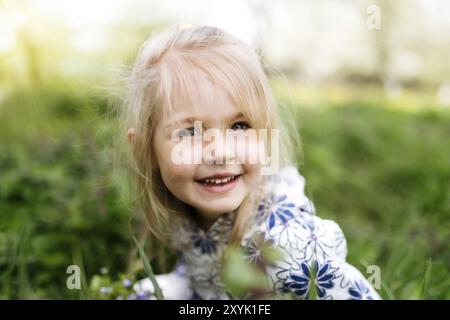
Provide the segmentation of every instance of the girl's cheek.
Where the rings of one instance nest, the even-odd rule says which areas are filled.
[[[237,138],[235,141],[236,151],[237,158],[241,164],[248,165],[258,165],[261,161],[261,157],[264,153],[264,145],[260,143],[256,137],[252,136],[242,136]]]
[[[172,144],[169,140],[169,142],[163,142],[159,144],[156,149],[155,147],[156,156],[158,160],[158,166],[160,170],[161,175],[167,184],[169,184],[173,181],[178,180],[180,175],[183,171],[180,167],[183,165],[177,165],[175,159],[173,159],[173,155],[172,151],[173,149]]]
[[[164,182],[169,189],[173,192],[180,186],[189,179],[192,180],[193,173],[194,171],[189,164],[177,163],[178,159],[174,156],[174,148],[177,144],[172,141],[161,134],[155,136],[155,141],[154,139],[156,156],[160,173],[163,178]]]
[[[195,166],[193,165],[175,165],[171,167],[172,183],[182,184],[194,181],[193,180],[194,175],[195,171]]]
[[[202,160],[202,142],[197,138],[191,137],[187,137],[175,142],[171,142],[168,147],[169,151],[166,153],[170,154],[170,161],[175,164],[180,165],[187,165],[200,164]]]

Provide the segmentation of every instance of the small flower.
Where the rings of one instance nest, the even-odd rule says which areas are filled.
[[[122,283],[125,288],[129,288],[132,284],[132,282],[128,279],[124,279]]]
[[[127,298],[129,300],[136,300],[138,296],[135,294],[129,294]]]
[[[136,299],[139,300],[152,300],[152,296],[151,294],[141,293],[137,295]]]
[[[105,295],[111,293],[112,291],[112,287],[102,287],[99,289],[100,293]]]
[[[105,275],[107,274],[109,270],[108,269],[107,267],[102,267],[100,270],[100,274]]]

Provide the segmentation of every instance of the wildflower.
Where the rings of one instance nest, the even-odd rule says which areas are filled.
[[[104,295],[111,293],[112,291],[112,287],[101,287],[100,289],[100,293],[102,294],[106,294]]]
[[[122,285],[126,288],[129,288],[132,284],[132,282],[128,279],[124,279],[122,283],[124,284]]]

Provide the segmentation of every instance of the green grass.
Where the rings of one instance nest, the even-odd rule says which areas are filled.
[[[382,99],[379,90],[371,88],[368,92],[322,88],[323,92],[294,87],[291,97],[292,109],[286,110],[301,134],[303,151],[297,150],[302,160],[298,167],[306,179],[308,196],[314,201],[319,216],[336,220],[346,234],[349,250],[349,261],[363,272],[368,265],[380,265],[382,281],[381,295],[386,299],[450,299],[450,251],[448,247],[450,224],[450,110],[435,108],[428,94],[408,94],[394,101]],[[131,220],[134,197],[129,194],[122,171],[115,171],[113,164],[112,136],[115,128],[114,117],[108,113],[108,101],[99,94],[80,86],[53,84],[35,89],[16,89],[2,99],[0,107],[0,298],[87,298],[90,292],[69,291],[66,287],[66,267],[74,263],[82,264],[86,282],[103,267],[108,267],[112,277],[126,272],[138,257],[131,236],[139,220]],[[161,247],[153,251],[151,246],[146,248],[156,274],[168,271],[173,264],[173,256]],[[287,104],[286,94],[278,90],[277,95],[282,104]]]

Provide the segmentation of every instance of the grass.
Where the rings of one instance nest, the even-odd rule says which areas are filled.
[[[346,235],[349,249],[348,260],[364,273],[368,265],[380,266],[382,280],[380,294],[386,299],[450,299],[450,251],[448,247],[450,227],[450,162],[449,142],[450,132],[450,113],[448,109],[438,108],[428,94],[406,92],[403,96],[393,100],[385,99],[378,89],[370,88],[366,91],[330,87],[318,89],[292,86],[290,101],[286,92],[276,84],[277,97],[302,137],[302,150],[296,150],[300,160],[299,167],[306,180],[307,195],[314,201],[319,217],[337,220]],[[88,291],[73,291],[66,288],[66,268],[75,262],[84,268],[85,283],[104,266],[108,267],[112,277],[127,271],[137,258],[131,235],[136,223],[131,219],[134,196],[129,194],[123,173],[114,170],[111,138],[115,128],[114,117],[108,113],[108,101],[100,94],[78,85],[52,84],[33,89],[19,88],[6,95],[0,104],[0,278],[0,298],[65,298],[74,299],[90,297]],[[155,273],[168,272],[173,264],[172,255],[160,246],[156,251],[146,246]]]
[[[133,236],[133,240],[138,250],[140,258],[142,260],[147,277],[150,279],[152,284],[154,288],[154,292],[156,299],[161,300],[165,299],[164,298],[161,288],[160,288],[150,263],[147,258],[145,252],[143,248],[139,243],[137,239]]]

